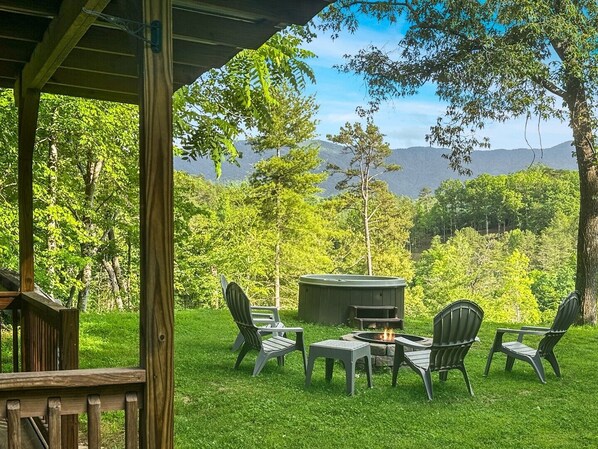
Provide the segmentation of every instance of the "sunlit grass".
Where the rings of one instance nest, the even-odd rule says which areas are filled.
[[[192,310],[176,312],[175,343],[175,443],[177,448],[349,448],[353,447],[400,448],[598,448],[598,395],[594,378],[598,361],[596,354],[598,330],[586,327],[572,328],[556,348],[563,375],[562,379],[556,378],[547,363],[547,385],[540,384],[529,365],[517,361],[511,373],[504,372],[504,355],[496,354],[488,379],[481,376],[497,324],[484,322],[480,333],[481,343],[475,345],[466,361],[475,396],[470,398],[459,372],[449,373],[448,382],[441,384],[434,375],[434,401],[428,403],[420,377],[408,369],[400,370],[397,388],[391,387],[391,373],[387,370],[375,372],[373,389],[368,389],[365,374],[360,373],[356,383],[356,396],[345,396],[344,372],[340,367],[335,369],[332,384],[324,382],[324,360],[317,359],[311,388],[304,389],[304,376],[299,352],[289,355],[283,368],[271,360],[257,378],[251,377],[255,356],[250,354],[237,371],[231,369],[237,356],[229,351],[237,331],[227,310]],[[138,357],[138,317],[133,314],[112,313],[104,315],[82,315],[81,320],[81,367],[128,366],[135,365]],[[304,326],[307,344],[348,333],[350,328],[321,326],[298,322],[295,313],[284,313],[285,324]],[[431,330],[431,320],[407,320],[406,332],[427,335]]]

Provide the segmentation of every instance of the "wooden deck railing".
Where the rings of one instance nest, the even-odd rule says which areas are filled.
[[[67,415],[78,415],[87,414],[88,428],[88,449],[99,449],[101,445],[101,413],[106,411],[123,410],[125,415],[124,419],[125,437],[124,445],[126,449],[138,449],[138,410],[143,406],[142,401],[145,382],[145,370],[133,368],[71,370],[48,372],[0,374],[0,418],[8,420],[7,448],[12,449],[21,449],[21,419],[31,417],[44,417],[47,424],[47,443],[49,449],[62,448],[62,431],[61,418]]]
[[[70,309],[54,302],[35,292],[26,292],[20,294],[18,306],[20,306],[21,320],[21,349],[22,371],[52,371],[78,368],[79,338],[79,313],[77,309]]]

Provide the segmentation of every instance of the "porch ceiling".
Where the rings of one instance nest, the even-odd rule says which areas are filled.
[[[83,8],[97,10],[111,16],[132,20],[140,16],[141,1],[135,0],[0,0],[0,87],[13,88],[21,75],[23,84],[30,88],[37,88],[44,92],[138,104],[138,72],[136,54],[138,41],[114,25],[83,12]],[[257,48],[276,32],[287,24],[305,24],[330,1],[323,0],[173,0],[173,24],[174,90],[191,83],[207,70],[222,66],[243,48]]]

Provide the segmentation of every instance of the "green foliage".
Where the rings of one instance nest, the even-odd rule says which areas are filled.
[[[174,102],[175,109],[174,128],[175,135],[181,142],[184,157],[194,159],[205,156],[214,162],[216,173],[220,175],[222,159],[233,161],[239,156],[234,146],[234,142],[242,133],[273,119],[271,107],[277,104],[274,86],[287,86],[296,92],[300,92],[308,81],[314,82],[313,72],[305,60],[314,56],[312,52],[299,48],[301,44],[311,36],[304,31],[294,26],[283,32],[277,33],[258,49],[241,51],[223,68],[210,70],[196,82],[177,91]]]
[[[495,176],[484,174],[476,178],[465,181],[454,179],[444,181],[434,193],[433,198],[429,195],[421,197],[417,202],[419,211],[415,226],[415,232],[420,239],[428,235],[440,234],[445,238],[456,230],[468,226],[487,233],[517,228],[538,233],[547,228],[554,217],[560,214],[568,216],[577,216],[579,212],[578,178],[575,172],[551,169],[543,166],[538,166],[512,174]]]

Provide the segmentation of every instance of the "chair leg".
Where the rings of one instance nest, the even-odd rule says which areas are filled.
[[[239,366],[241,362],[247,353],[249,352],[250,348],[248,345],[244,344],[243,344],[241,348],[241,350],[237,358],[236,362],[234,366],[234,369],[238,369]]]
[[[544,384],[546,383],[546,379],[544,370],[541,359],[536,353],[536,356],[530,358],[530,363],[534,369],[540,381]]]
[[[515,358],[510,356],[507,356],[505,368],[505,371],[512,371],[513,363],[514,365]]]
[[[395,350],[393,362],[392,387],[396,386],[398,371],[401,365],[404,361],[404,347],[399,344],[395,344]]]
[[[439,377],[440,381],[445,382],[447,379],[448,375],[448,371],[440,371],[439,373]]]
[[[489,352],[484,372],[484,374],[482,375],[486,376],[488,375],[491,364],[493,357],[494,352],[494,348],[492,347]]]
[[[364,358],[366,365],[366,371],[367,375],[368,385],[369,388],[373,388],[372,371],[371,356],[369,355],[364,357]]]
[[[552,351],[544,356],[549,362],[551,365],[556,375],[556,376],[560,378],[561,376],[560,368],[557,360],[556,357]]]
[[[432,384],[431,371],[427,370],[425,371],[420,372],[425,388],[427,396],[430,401],[433,399],[433,388]]]
[[[231,350],[232,352],[236,352],[242,345],[244,342],[244,338],[241,332],[239,332],[232,346]]]
[[[268,357],[265,353],[261,352],[260,352],[256,360],[254,369],[253,374],[254,377],[258,375],[260,373],[268,359]]]
[[[464,366],[463,365],[460,369],[462,373],[467,387],[470,395],[473,396],[474,396],[474,394],[468,375],[466,370]]]
[[[302,354],[303,365],[304,369],[304,374],[307,374],[307,360],[305,351],[302,347],[300,350]]]
[[[284,356],[285,355],[277,357],[278,366],[284,366],[285,361]]]

